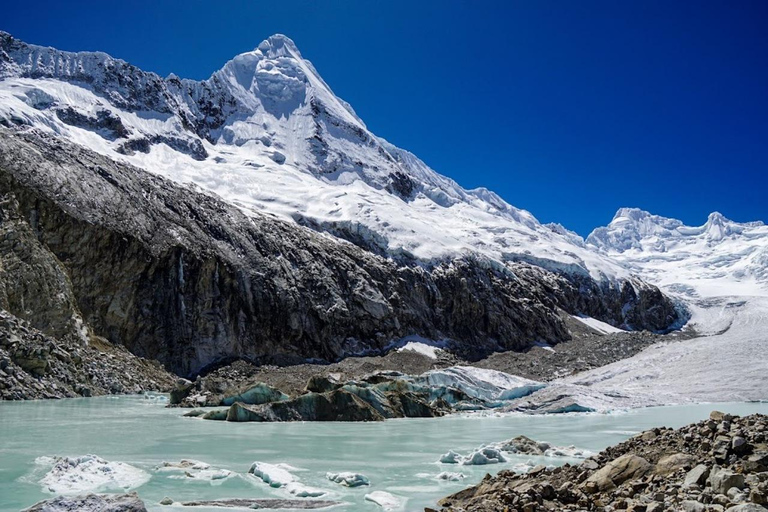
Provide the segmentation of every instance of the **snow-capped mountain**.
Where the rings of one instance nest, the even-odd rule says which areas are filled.
[[[286,36],[272,36],[252,51],[237,56],[205,81],[163,78],[101,53],[72,53],[26,44],[4,33],[0,35],[0,225],[16,243],[0,246],[0,307],[49,335],[101,336],[142,356],[158,359],[177,374],[192,375],[220,362],[238,358],[282,364],[316,358],[331,361],[351,355],[382,353],[411,335],[441,341],[463,357],[478,358],[494,351],[525,349],[542,341],[553,344],[569,339],[568,315],[585,315],[621,328],[665,331],[680,324],[685,316],[667,296],[561,225],[541,225],[529,212],[512,207],[487,189],[465,190],[415,157],[371,133],[348,104],[339,99]]]
[[[26,44],[3,32],[0,39],[0,124],[33,126],[114,158],[183,183],[193,183],[248,211],[268,212],[346,239],[376,252],[432,262],[469,254],[481,255],[497,262],[526,261],[554,270],[586,274],[598,280],[628,277],[624,268],[587,247],[570,232],[540,224],[529,212],[515,208],[487,189],[465,190],[449,178],[441,176],[413,155],[372,134],[347,103],[337,97],[287,36],[274,35],[249,52],[237,56],[205,81],[184,80],[172,75],[164,79],[102,53],[72,53]]]
[[[587,238],[587,243],[627,266],[639,275],[671,292],[689,296],[768,295],[768,227],[761,221],[743,223],[733,222],[717,212],[710,214],[704,225],[693,227],[684,225],[681,221],[654,215],[640,209],[624,208],[618,211],[609,225],[595,229]]]

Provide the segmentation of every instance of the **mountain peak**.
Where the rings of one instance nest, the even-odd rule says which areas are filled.
[[[618,209],[612,220],[612,223],[618,221],[622,220],[627,219],[634,221],[638,221],[651,216],[650,212],[637,208],[625,207]]]
[[[262,42],[257,46],[256,50],[261,51],[266,58],[289,57],[297,57],[301,58],[301,54],[292,39],[285,35],[277,33],[271,36]]]

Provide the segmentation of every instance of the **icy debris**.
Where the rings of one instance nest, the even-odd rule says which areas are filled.
[[[494,446],[489,445],[476,449],[464,457],[456,452],[450,451],[442,456],[438,462],[448,464],[475,465],[482,465],[502,463],[508,461],[499,449]]]
[[[297,497],[304,498],[313,498],[325,496],[328,492],[324,490],[307,486],[296,481],[285,484],[285,490],[289,493]]]
[[[452,481],[450,482],[460,481],[467,477],[463,473],[455,472],[449,472],[445,471],[438,474],[436,478],[437,480],[446,481]]]
[[[470,453],[467,457],[462,460],[461,465],[483,465],[507,462],[507,460],[498,448],[491,446],[483,447]]]
[[[369,485],[370,483],[369,479],[365,476],[361,474],[350,472],[345,472],[335,473],[329,472],[325,475],[327,479],[335,483],[348,487],[356,487],[364,485]]]
[[[545,387],[544,383],[539,382],[494,370],[463,366],[455,366],[443,369],[429,371],[414,379],[414,382],[436,387],[444,387],[458,389],[470,397],[482,400],[492,404],[529,395],[537,390]]]
[[[216,469],[204,462],[188,459],[183,459],[178,462],[163,462],[163,465],[157,468],[157,471],[172,472],[180,472],[181,474],[171,476],[170,478],[181,479],[190,479],[216,482],[224,480],[235,474],[233,472],[225,469]]]
[[[498,443],[488,444],[470,452],[466,455],[462,455],[452,450],[441,456],[439,462],[445,464],[480,465],[503,463],[509,462],[504,453],[532,455],[536,456],[555,457],[586,458],[594,454],[590,451],[577,448],[575,446],[561,447],[553,446],[548,443],[538,442],[524,436],[519,436],[510,440]]]
[[[461,462],[463,458],[460,454],[452,450],[450,451],[440,457],[439,462],[446,464],[457,464]]]
[[[37,464],[53,465],[52,469],[39,481],[45,490],[57,494],[73,494],[85,492],[106,491],[110,490],[117,491],[127,490],[136,488],[149,481],[150,475],[143,470],[122,462],[110,462],[94,455],[85,455],[76,457],[41,457],[36,460]]]
[[[365,495],[364,499],[380,506],[383,510],[388,511],[401,510],[404,504],[404,499],[384,491],[375,491]]]
[[[283,466],[256,461],[252,464],[248,472],[273,487],[278,488],[285,486],[296,481],[296,477],[293,475]]]

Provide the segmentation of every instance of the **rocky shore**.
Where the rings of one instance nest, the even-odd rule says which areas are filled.
[[[481,483],[443,499],[440,503],[443,512],[516,511],[527,512],[572,510],[609,512],[619,510],[634,512],[682,511],[687,512],[766,512],[768,502],[768,415],[754,415],[739,417],[714,411],[707,420],[675,430],[662,427],[646,431],[618,445],[611,447],[575,466],[570,465],[554,468],[537,466],[524,475],[504,470],[495,477],[487,476]]]

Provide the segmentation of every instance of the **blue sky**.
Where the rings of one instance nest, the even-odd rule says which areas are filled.
[[[277,2],[36,2],[30,8],[17,1],[4,6],[0,27],[25,41],[70,50],[101,50],[164,76],[173,71],[183,77],[205,79],[235,54],[250,50],[274,32],[289,35],[339,96],[350,102],[373,132],[415,153],[435,169],[467,187],[487,186],[516,206],[530,210],[543,222],[557,221],[583,235],[608,222],[620,206],[636,206],[699,226],[714,209],[737,221],[768,219],[768,1],[524,1],[283,1]]]

